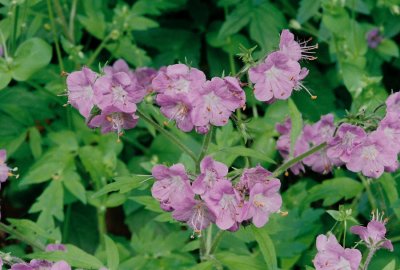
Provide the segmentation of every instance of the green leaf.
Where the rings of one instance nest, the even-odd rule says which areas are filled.
[[[218,152],[220,151],[234,155],[236,156],[234,157],[243,156],[251,157],[268,162],[272,164],[276,164],[276,163],[273,159],[269,157],[265,154],[260,151],[255,150],[253,149],[247,148],[243,146],[235,146],[231,147],[225,148],[219,150]]]
[[[300,6],[298,10],[297,17],[297,21],[301,24],[307,21],[316,14],[318,13],[318,10],[320,6],[321,2],[320,0],[301,0],[300,2]]]
[[[397,260],[393,259],[381,270],[395,270],[396,268],[396,261]]]
[[[364,70],[357,66],[350,63],[343,63],[342,68],[342,72],[344,83],[344,84],[351,94],[352,94],[353,98],[358,97],[362,91],[365,85],[363,82],[364,74],[365,74]]]
[[[132,66],[138,67],[147,66],[151,64],[151,58],[148,56],[146,51],[140,48],[130,40],[125,37],[121,37],[117,43],[113,43],[106,46],[106,49],[112,53],[115,58],[121,58],[125,59],[128,63],[134,65]]]
[[[145,208],[151,211],[160,213],[164,213],[165,212],[161,209],[159,204],[157,200],[156,200],[151,196],[134,196],[136,197],[132,197],[128,198],[140,204],[141,204],[145,206]]]
[[[393,209],[394,212],[398,219],[400,219],[400,209],[393,206],[394,203],[399,199],[399,195],[397,187],[397,183],[391,174],[387,173],[384,173],[378,180],[379,183],[382,187],[390,204]]]
[[[340,216],[340,212],[336,210],[327,210],[326,212],[334,219],[337,221],[342,221],[341,217]]]
[[[16,49],[14,60],[11,67],[12,73],[12,77],[16,80],[20,81],[24,81],[28,79],[32,75],[49,64],[52,56],[52,49],[50,45],[42,39],[38,38],[32,38],[20,44],[21,45]]]
[[[261,260],[258,258],[246,255],[241,255],[235,254],[231,252],[220,252],[215,254],[216,259],[230,270],[241,270],[245,269],[258,270],[265,270],[265,263]]]
[[[399,57],[399,49],[397,45],[393,40],[389,39],[383,39],[376,49],[380,54],[391,57]]]
[[[264,269],[270,270],[274,270],[278,269],[277,266],[277,261],[275,249],[273,242],[269,236],[267,231],[265,230],[265,226],[264,228],[260,228],[252,227],[252,231],[255,238],[258,244],[265,261],[267,267]]]
[[[80,23],[85,27],[88,32],[97,38],[101,40],[105,37],[106,25],[105,17],[102,11],[103,7],[102,1],[94,0],[84,0],[83,4],[86,15],[87,16],[79,15],[77,17]]]
[[[221,38],[225,38],[240,31],[241,29],[249,23],[251,17],[249,15],[251,11],[251,6],[248,1],[247,1],[240,4],[228,15],[219,32],[219,37]]]
[[[31,151],[35,159],[37,159],[42,155],[41,136],[37,128],[35,127],[33,127],[29,129],[29,140]]]
[[[57,261],[64,260],[73,267],[79,268],[92,269],[98,269],[104,266],[96,257],[89,254],[75,246],[74,245],[66,244],[66,251],[42,252],[34,253],[27,256],[28,258],[35,259],[41,259],[53,261]]]
[[[324,181],[320,184],[313,187],[309,190],[309,195],[306,200],[309,202],[313,202],[318,200],[323,199],[323,206],[327,206],[332,205],[337,202],[342,198],[347,199],[353,198],[363,190],[363,185],[359,182],[351,178],[343,177],[339,177],[341,178],[336,178]]]
[[[21,233],[27,238],[31,238],[33,243],[37,241],[40,242],[44,245],[47,241],[48,240],[53,241],[60,240],[58,239],[54,239],[51,231],[47,231],[45,230],[36,223],[30,220],[26,219],[7,219],[7,220],[12,226],[14,228]]]
[[[115,193],[111,193],[107,198],[105,205],[107,208],[111,208],[116,207],[121,205],[127,200],[127,196],[125,194]]]
[[[159,26],[159,24],[155,21],[145,17],[137,16],[129,19],[130,27],[132,30],[136,30],[141,31],[146,30],[150,28],[154,28]]]
[[[8,85],[12,78],[12,75],[8,67],[8,65],[5,59],[1,57],[0,58],[0,90],[4,88]]]
[[[261,3],[263,4],[254,5],[253,9],[252,18],[250,24],[250,37],[258,43],[261,47],[263,52],[269,52],[275,48],[279,41],[279,35],[281,30],[286,27],[286,20],[282,12],[275,6],[267,2]]]
[[[26,175],[21,179],[20,185],[24,185],[33,184],[44,182],[54,177],[62,174],[65,168],[72,165],[73,163],[74,154],[64,149],[57,148],[53,148],[40,157],[38,161],[31,167]]]
[[[59,221],[63,221],[64,217],[63,206],[64,199],[63,198],[63,188],[60,180],[53,180],[44,191],[38,198],[36,202],[30,207],[29,213],[41,212],[45,215],[49,216],[53,216],[59,220]]]
[[[127,176],[115,177],[115,182],[106,185],[98,191],[93,194],[92,197],[94,198],[99,197],[111,192],[117,191],[121,193],[126,193],[134,189],[135,189],[141,185],[146,181],[152,178],[151,176],[143,175],[133,175],[131,176]]]
[[[292,99],[289,99],[288,102],[289,114],[291,121],[290,143],[290,151],[289,158],[293,158],[294,154],[294,151],[297,140],[301,132],[303,127],[301,114]]]
[[[82,184],[80,175],[74,171],[71,170],[66,172],[61,175],[60,180],[68,191],[70,192],[78,199],[84,204],[88,203],[87,202],[86,196],[86,192],[85,188]]]
[[[107,265],[109,270],[118,270],[119,262],[119,253],[116,245],[112,239],[106,235],[104,235],[105,245],[107,257]]]

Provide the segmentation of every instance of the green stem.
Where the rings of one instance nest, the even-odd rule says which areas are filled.
[[[104,242],[104,236],[107,232],[106,225],[106,219],[105,221],[106,215],[106,207],[104,206],[100,206],[97,210],[98,227],[100,246],[103,247],[104,247],[105,243]]]
[[[213,225],[211,223],[207,231],[206,247],[205,256],[211,255],[210,254],[212,243],[212,229]]]
[[[184,152],[191,157],[194,162],[197,162],[197,158],[193,151],[191,150],[180,141],[172,134],[154,121],[149,117],[144,114],[139,110],[137,110],[136,113],[138,116],[151,125],[157,130],[170,140],[170,141],[176,145]]]
[[[73,0],[72,2],[70,14],[69,23],[69,30],[70,36],[72,39],[72,43],[75,43],[74,32],[74,28],[76,12],[77,4],[77,0]]]
[[[225,231],[226,230],[220,230],[215,236],[210,249],[209,254],[213,254],[218,246],[220,242]]]
[[[308,151],[294,158],[289,160],[285,163],[280,166],[273,172],[273,176],[276,177],[283,173],[288,169],[305,158],[321,150],[327,146],[327,144],[328,143],[324,142],[312,148]]]
[[[397,237],[393,237],[389,239],[391,242],[396,242],[400,241],[400,236],[395,236]]]
[[[376,250],[374,248],[370,249],[370,250],[367,256],[366,260],[362,269],[365,270],[367,270],[370,262],[371,262],[372,258],[375,253]]]
[[[2,231],[11,235],[23,242],[39,250],[43,251],[45,250],[45,246],[42,243],[33,241],[25,236],[24,234],[1,222],[0,223],[0,231]]]
[[[63,70],[64,72],[64,66],[62,58],[60,46],[56,32],[55,23],[52,7],[51,2],[50,0],[47,0],[47,4],[50,22],[51,23],[52,33],[56,49],[57,58],[59,63],[60,70],[60,74]]]
[[[367,180],[363,175],[359,173],[358,175],[360,179],[361,179],[364,186],[367,192],[368,199],[371,205],[372,210],[376,210],[377,208],[377,203],[375,198],[371,190],[370,185]]]
[[[105,37],[100,44],[96,49],[89,59],[87,63],[87,66],[91,66],[96,59],[97,57],[105,46],[107,42],[111,39],[111,33]]]
[[[346,245],[346,240],[347,226],[347,222],[348,221],[344,220],[344,228],[343,243],[343,247],[347,246]]]
[[[209,132],[205,135],[202,146],[201,151],[197,159],[197,164],[199,165],[201,161],[204,157],[206,154],[210,143],[212,139],[213,130],[213,126],[211,124]]]
[[[53,0],[55,9],[64,33],[64,35],[73,45],[73,39],[70,34],[68,30],[68,27],[66,19],[64,15],[64,13],[60,3],[59,0]]]
[[[18,4],[15,4],[14,17],[13,28],[11,41],[11,43],[12,41],[10,50],[13,54],[16,46],[17,32],[18,26],[19,12],[19,8]]]

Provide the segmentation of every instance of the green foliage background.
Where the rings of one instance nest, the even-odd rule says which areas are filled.
[[[274,146],[277,136],[274,125],[289,116],[300,121],[299,110],[306,121],[317,121],[321,115],[332,112],[340,118],[348,111],[371,110],[383,102],[389,93],[400,88],[400,64],[399,55],[400,9],[398,0],[303,0],[299,1],[235,0],[204,1],[200,0],[140,0],[136,1],[74,0],[0,0],[0,41],[5,53],[0,60],[0,147],[8,151],[10,165],[19,167],[20,179],[12,179],[1,188],[3,220],[36,244],[33,256],[24,243],[0,236],[1,250],[17,256],[52,259],[65,258],[75,267],[97,269],[104,265],[112,269],[252,269],[293,269],[310,265],[315,253],[315,236],[331,229],[339,218],[339,205],[353,209],[353,219],[348,220],[347,226],[367,222],[371,209],[380,208],[389,216],[388,237],[394,240],[395,252],[380,251],[369,269],[398,269],[400,261],[396,253],[400,248],[400,207],[398,174],[386,174],[372,183],[340,168],[325,176],[308,173],[300,177],[282,177],[284,209],[290,213],[285,218],[275,214],[265,227],[257,231],[247,226],[234,233],[225,233],[213,256],[200,263],[198,255],[199,239],[191,239],[189,230],[171,219],[150,196],[150,187],[153,180],[148,178],[152,166],[158,163],[171,164],[181,162],[194,171],[194,164],[152,127],[141,121],[137,127],[124,135],[118,144],[116,134],[103,135],[87,128],[83,118],[69,106],[65,107],[65,77],[60,75],[62,71],[71,72],[87,65],[95,70],[122,57],[134,68],[148,66],[157,68],[178,62],[186,63],[204,70],[209,77],[238,72],[242,64],[237,57],[240,45],[249,48],[257,45],[254,56],[260,58],[277,48],[280,30],[290,28],[302,41],[312,37],[311,43],[319,43],[318,60],[304,63],[311,70],[305,85],[319,97],[314,102],[303,92],[294,93],[292,103],[278,102],[271,105],[262,104],[254,100],[251,89],[247,89],[248,104],[243,116],[251,120],[238,127],[231,123],[215,130],[215,140],[209,151],[218,160],[239,168],[245,165],[244,155],[251,157],[251,166],[258,163],[267,168],[275,168],[270,159],[281,161]],[[195,152],[200,152],[201,135],[180,133],[170,122],[169,130]],[[40,246],[57,241],[70,244],[68,254],[40,252]],[[381,30],[383,40],[375,50],[368,47],[365,34],[376,26]],[[149,98],[140,107],[161,124],[166,121]],[[242,136],[250,136],[249,150],[242,149]],[[338,236],[344,233],[343,221],[333,229]],[[348,233],[346,241],[357,240]]]

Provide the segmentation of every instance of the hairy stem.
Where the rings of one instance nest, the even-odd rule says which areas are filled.
[[[280,166],[273,172],[273,176],[276,177],[283,173],[291,167],[305,158],[321,150],[327,146],[327,143],[325,142],[315,146],[308,151],[296,157],[289,160],[285,163]]]
[[[96,49],[89,59],[87,63],[87,66],[90,66],[95,61],[97,57],[105,46],[106,46],[107,42],[111,39],[111,33],[105,37],[100,44]]]
[[[149,117],[144,114],[139,110],[137,110],[136,113],[138,116],[151,125],[157,130],[170,140],[173,143],[177,146],[184,152],[191,157],[191,159],[195,162],[197,162],[197,158],[195,154],[177,138],[172,134],[154,121]]]
[[[369,263],[371,262],[372,258],[375,253],[376,250],[374,248],[370,249],[370,250],[366,259],[363,267],[362,270],[367,270],[368,268]]]
[[[51,1],[49,0],[47,0],[47,5],[48,11],[51,27],[53,37],[56,49],[56,52],[59,65],[60,69],[60,74],[63,70],[64,72],[64,66],[62,58],[60,46],[57,35],[56,30],[54,17],[52,8]]]
[[[104,236],[107,232],[106,223],[105,217],[106,219],[106,207],[104,206],[100,206],[97,210],[98,225],[99,239],[101,248],[102,246],[103,248],[105,244],[104,241]]]
[[[210,255],[211,248],[212,244],[212,226],[213,228],[212,222],[207,230],[206,246],[205,255],[206,256]]]
[[[216,249],[218,246],[220,242],[225,231],[223,230],[219,230],[217,234],[215,236],[210,249],[209,254],[213,254]]]
[[[39,242],[33,241],[27,237],[22,233],[11,227],[1,222],[0,223],[0,230],[13,236],[19,240],[39,250],[43,251],[45,250],[45,246],[41,243]]]
[[[197,159],[197,164],[199,165],[201,161],[204,157],[206,154],[210,143],[212,139],[213,131],[213,126],[210,126],[210,128],[209,132],[205,135],[202,146],[201,151]]]

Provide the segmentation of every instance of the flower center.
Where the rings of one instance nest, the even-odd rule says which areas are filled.
[[[127,95],[127,92],[119,85],[117,86],[112,87],[113,98],[114,102],[119,102],[124,103]]]
[[[372,145],[364,147],[362,151],[362,155],[363,159],[365,159],[369,161],[373,161],[376,160],[377,156],[378,156],[379,152],[374,145]]]
[[[93,89],[91,85],[86,85],[88,86],[83,87],[82,96],[83,99],[90,100],[93,98]]]
[[[352,133],[348,131],[349,132],[346,132],[343,138],[342,144],[348,147],[349,147],[353,146],[355,137],[356,137],[355,134]]]
[[[262,194],[256,194],[254,197],[253,201],[253,205],[259,208],[263,208],[265,206],[264,197]]]
[[[189,88],[190,82],[187,80],[182,78],[178,80],[177,80],[174,85],[175,90],[177,90],[179,92],[187,93],[189,92]]]

